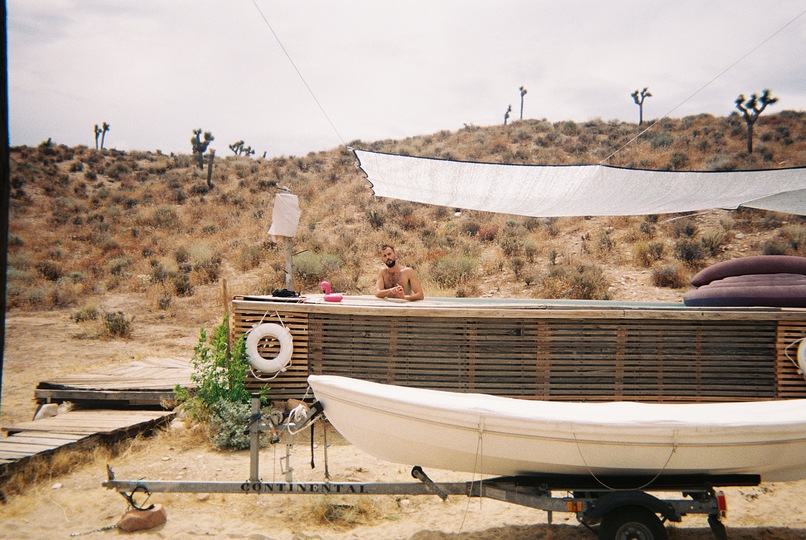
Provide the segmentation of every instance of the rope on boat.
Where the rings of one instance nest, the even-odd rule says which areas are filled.
[[[585,459],[575,432],[572,431],[578,452],[582,460],[590,475],[603,487],[611,491],[625,491],[642,490],[655,482],[668,466],[673,456],[676,452],[678,446],[676,440],[677,431],[673,431],[673,438],[671,451],[666,461],[658,472],[650,480],[643,484],[643,485],[631,488],[616,488],[608,485],[597,476]]]
[[[801,338],[797,339],[785,347],[784,352],[785,356],[791,361],[797,370],[798,374],[806,378],[806,372],[798,359],[792,358],[789,353],[790,348],[796,345],[803,346],[803,344],[806,340],[806,337]],[[795,354],[799,357],[799,352]]]
[[[479,416],[477,445],[474,464],[474,469],[471,478],[471,485],[475,482],[476,473],[483,469],[483,435],[485,428],[485,416]],[[460,524],[459,533],[463,530],[465,520],[469,512],[469,508],[471,501],[471,497],[468,497],[465,511]],[[479,472],[479,493],[483,496],[483,474]],[[479,502],[481,507],[484,497],[480,495]]]

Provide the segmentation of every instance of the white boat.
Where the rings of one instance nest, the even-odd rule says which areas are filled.
[[[379,458],[409,465],[493,475],[568,474],[643,476],[690,474],[757,474],[765,481],[790,481],[806,478],[806,399],[752,402],[668,404],[625,402],[584,403],[523,400],[480,394],[458,393],[381,384],[341,376],[311,375],[308,380],[329,421],[351,444]]]

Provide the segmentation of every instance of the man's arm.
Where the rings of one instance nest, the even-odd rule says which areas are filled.
[[[415,270],[411,269],[408,274],[408,282],[412,292],[412,294],[408,295],[404,295],[404,299],[411,301],[415,301],[424,299],[424,293],[418,276]]]
[[[402,294],[402,288],[398,286],[389,289],[385,289],[383,270],[382,269],[379,273],[376,284],[376,290],[375,295],[377,298],[400,297],[399,294],[403,295]],[[397,290],[400,289],[400,292]]]

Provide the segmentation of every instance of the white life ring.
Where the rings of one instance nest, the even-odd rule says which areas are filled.
[[[247,336],[246,345],[246,351],[249,362],[255,368],[265,373],[273,373],[285,371],[291,360],[293,352],[293,339],[291,333],[286,327],[272,323],[265,323],[259,325],[251,330]],[[280,351],[276,357],[272,359],[267,359],[261,356],[258,350],[258,344],[261,339],[268,336],[273,337],[279,341],[280,345]]]

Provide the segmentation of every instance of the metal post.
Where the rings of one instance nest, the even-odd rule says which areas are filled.
[[[285,289],[293,291],[293,237],[283,237],[284,241],[285,274]]]
[[[260,400],[259,396],[253,394],[251,401],[251,421],[249,426],[250,434],[250,474],[249,479],[251,483],[260,482],[259,473],[259,456],[260,418]]]

